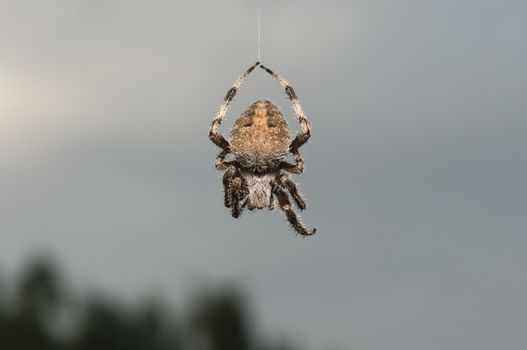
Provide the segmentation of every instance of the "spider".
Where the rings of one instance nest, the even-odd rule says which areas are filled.
[[[233,217],[238,218],[246,207],[250,210],[267,208],[272,210],[275,205],[274,197],[294,230],[300,235],[307,236],[315,234],[316,229],[307,229],[294,212],[287,191],[297,206],[301,211],[308,206],[288,174],[282,173],[282,170],[294,174],[303,173],[304,163],[298,149],[309,140],[311,133],[310,125],[293,89],[288,82],[268,68],[256,62],[233,83],[211,124],[209,131],[209,137],[212,142],[222,149],[214,163],[216,169],[224,172],[223,181],[225,206],[230,209]],[[268,100],[258,100],[248,107],[235,122],[228,142],[218,130],[230,104],[244,80],[258,65],[279,82],[291,101],[295,113],[300,125],[300,130],[291,143],[287,122],[277,106]],[[295,159],[294,165],[285,160],[289,151]],[[233,154],[234,159],[230,161],[224,160],[229,153]]]

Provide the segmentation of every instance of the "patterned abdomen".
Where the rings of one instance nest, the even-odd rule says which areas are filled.
[[[289,149],[290,138],[288,124],[279,110],[272,102],[265,100],[260,100],[251,105],[236,121],[231,133],[230,145],[234,155],[243,167],[249,169],[262,173],[277,168],[281,160],[285,158]]]
[[[249,209],[258,208],[258,209],[267,208],[270,206],[271,190],[271,181],[276,177],[276,173],[272,173],[261,175],[255,175],[251,173],[244,173],[244,177],[248,187],[249,192],[248,197],[248,203]]]

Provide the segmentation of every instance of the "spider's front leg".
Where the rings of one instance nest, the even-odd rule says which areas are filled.
[[[238,90],[246,78],[259,64],[259,62],[257,62],[253,65],[236,80],[228,91],[220,108],[213,120],[209,129],[209,138],[212,142],[225,151],[230,151],[230,144],[219,131],[219,128],[228,108],[231,101],[232,101]]]
[[[284,89],[293,106],[293,109],[300,125],[300,130],[294,139],[289,146],[290,152],[294,154],[298,153],[298,149],[308,141],[311,135],[311,129],[310,124],[303,110],[296,94],[292,86],[283,78],[268,68],[261,64],[260,67],[270,74],[274,78],[278,81],[278,82]]]
[[[305,227],[291,207],[291,203],[289,200],[287,193],[283,190],[278,182],[274,182],[272,192],[277,196],[278,204],[285,214],[288,221],[298,234],[305,236],[315,235],[317,229],[313,228],[312,231]]]

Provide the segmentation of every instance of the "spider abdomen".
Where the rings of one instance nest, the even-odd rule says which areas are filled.
[[[235,157],[245,169],[252,169],[256,172],[264,172],[277,168],[281,160],[285,158],[289,149],[290,139],[288,124],[276,105],[267,100],[259,100],[251,105],[236,121],[231,132],[230,146]]]
[[[248,203],[249,209],[255,209],[253,208],[261,209],[270,207],[271,193],[271,183],[276,176],[276,173],[269,173],[258,175],[249,172],[245,172],[243,175],[247,185],[248,191]]]

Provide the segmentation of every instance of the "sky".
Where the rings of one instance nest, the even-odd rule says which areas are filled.
[[[527,99],[527,39],[527,3],[521,0],[395,1],[258,2],[252,1],[1,1],[0,5],[0,274],[14,273],[32,253],[49,252],[79,291],[97,289],[134,298],[154,291],[179,304],[199,286],[235,283],[248,293],[259,324],[268,334],[283,334],[300,341],[305,349],[523,349],[527,343],[527,274]],[[209,125],[231,83],[258,58],[257,7],[261,10],[261,61],[287,79],[295,89],[312,125],[312,140],[301,149],[306,163],[305,173],[295,177],[310,206],[301,214],[306,225],[318,229],[316,237],[298,238],[278,210],[245,213],[235,220],[223,206],[221,176],[211,165],[219,149],[206,138]],[[227,135],[236,117],[256,99],[269,98],[281,107],[293,130],[298,130],[292,109],[279,84],[259,69],[247,79],[232,104],[221,130]]]

